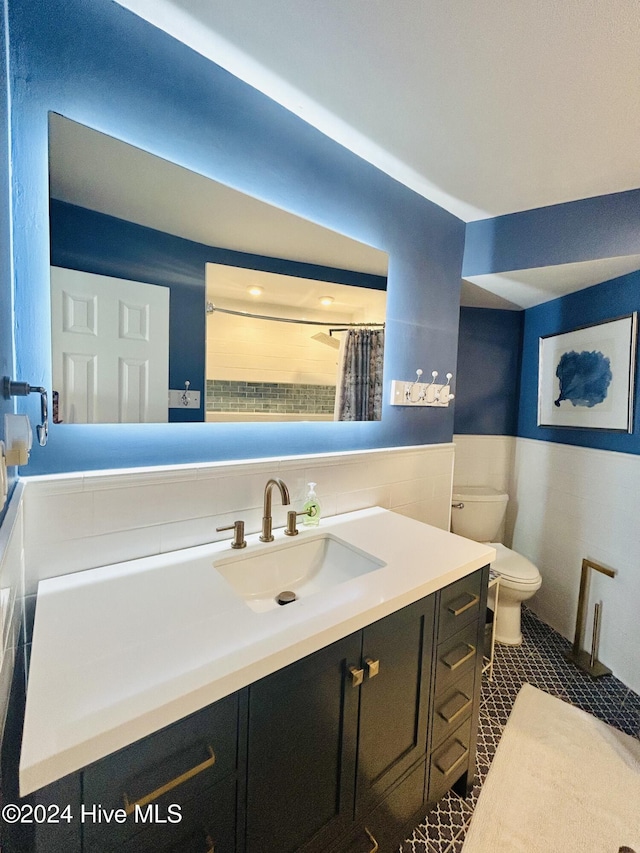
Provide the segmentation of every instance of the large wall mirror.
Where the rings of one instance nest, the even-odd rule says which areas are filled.
[[[380,417],[388,255],[58,115],[49,114],[52,343],[54,422],[63,423],[198,421],[372,420]]]

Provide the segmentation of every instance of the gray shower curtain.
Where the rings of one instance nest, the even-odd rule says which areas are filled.
[[[384,329],[352,329],[347,331],[341,345],[341,368],[336,395],[336,407],[334,419],[342,421],[366,421],[379,420],[381,416],[382,400],[382,379],[384,344]]]

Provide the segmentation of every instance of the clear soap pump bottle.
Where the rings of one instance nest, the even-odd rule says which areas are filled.
[[[308,485],[308,491],[305,502],[303,506],[303,511],[306,513],[303,517],[303,524],[306,526],[318,526],[320,521],[321,509],[315,490],[316,483],[310,482]]]

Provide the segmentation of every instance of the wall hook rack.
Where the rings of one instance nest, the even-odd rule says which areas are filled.
[[[451,381],[453,377],[453,373],[447,373],[444,382],[438,383],[438,371],[431,371],[431,379],[427,384],[420,381],[424,371],[419,368],[416,372],[417,378],[410,382],[392,380],[391,396],[390,405],[413,406],[448,407],[455,395],[451,391]]]
[[[47,443],[49,422],[47,390],[41,386],[32,386],[25,382],[19,381],[13,381],[10,377],[4,376],[2,382],[3,397],[6,399],[17,396],[27,396],[32,393],[36,393],[40,394],[41,408],[41,422],[36,428],[39,445],[44,447]]]

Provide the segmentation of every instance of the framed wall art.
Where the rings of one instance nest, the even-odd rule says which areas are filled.
[[[598,429],[628,432],[632,431],[637,323],[637,313],[576,329],[572,331],[539,338],[538,426]]]

